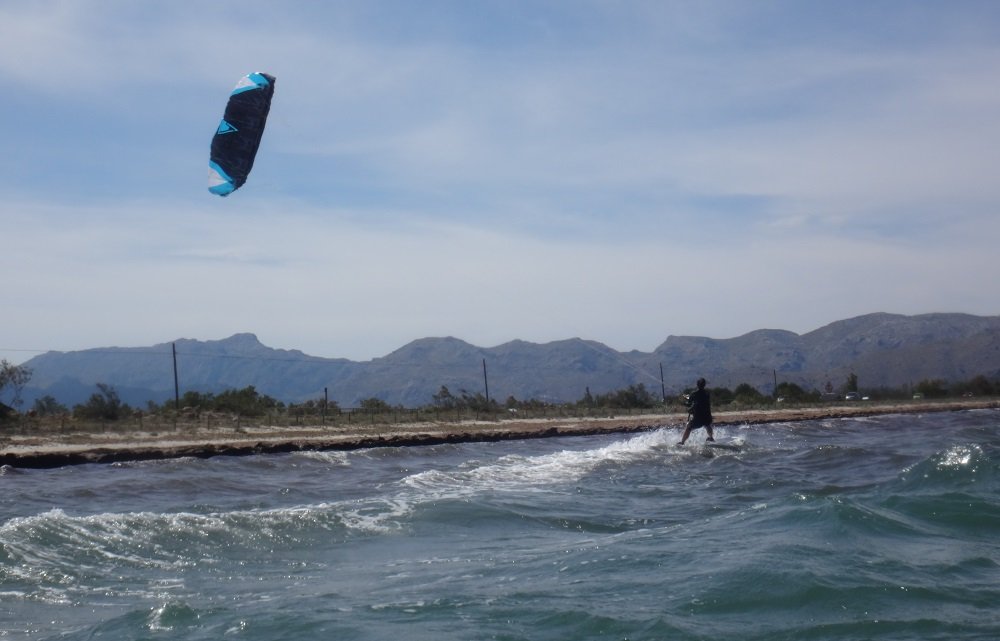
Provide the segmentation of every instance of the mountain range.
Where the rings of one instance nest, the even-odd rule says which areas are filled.
[[[174,398],[174,352],[180,391],[215,392],[254,386],[259,392],[289,403],[327,397],[345,407],[356,407],[361,400],[374,397],[396,406],[415,407],[429,404],[443,385],[454,395],[485,393],[503,403],[508,397],[556,402],[580,400],[588,390],[595,395],[642,383],[656,395],[662,389],[670,396],[692,386],[695,379],[703,375],[711,386],[733,387],[745,382],[768,394],[776,382],[791,382],[808,389],[841,388],[850,374],[856,374],[861,388],[898,387],[928,379],[959,381],[982,375],[992,379],[1000,376],[1000,317],[944,313],[909,316],[879,312],[833,323],[802,335],[783,330],[763,329],[727,339],[671,335],[652,352],[619,352],[599,342],[575,338],[539,344],[517,340],[493,347],[479,347],[453,337],[418,339],[385,356],[364,362],[311,356],[297,350],[276,349],[263,345],[254,334],[242,333],[220,340],[180,339],[147,347],[107,347],[68,352],[46,352],[22,364],[32,370],[32,379],[22,396],[27,406],[46,394],[69,406],[87,401],[99,382],[112,386],[124,402],[141,407],[149,400],[160,402]]]

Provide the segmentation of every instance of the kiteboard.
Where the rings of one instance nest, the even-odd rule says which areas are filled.
[[[740,445],[729,443],[707,442],[703,445],[709,448],[721,450],[737,451],[741,451],[742,447]]]
[[[707,442],[698,444],[698,451],[702,457],[709,458],[713,458],[718,455],[722,455],[728,452],[738,452],[742,451],[742,446],[731,443]]]

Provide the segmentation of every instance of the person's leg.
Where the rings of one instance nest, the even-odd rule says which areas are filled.
[[[708,436],[706,440],[710,442],[714,442],[714,434],[713,429],[711,424],[709,424],[705,426],[706,431],[707,429]]]
[[[679,444],[684,445],[689,436],[692,429],[692,424],[693,423],[689,422],[686,427],[681,440]]]

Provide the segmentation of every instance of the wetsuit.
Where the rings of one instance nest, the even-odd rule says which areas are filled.
[[[690,394],[687,402],[690,418],[688,426],[693,429],[712,425],[713,419],[711,412],[709,392],[705,389],[701,388]]]

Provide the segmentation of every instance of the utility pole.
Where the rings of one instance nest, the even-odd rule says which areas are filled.
[[[659,364],[661,384],[661,394],[663,403],[666,403],[665,385],[664,380],[663,366],[661,361]]]
[[[178,376],[177,367],[176,348],[175,343],[172,343],[173,371],[174,376],[175,394],[175,409],[179,412],[179,391]]]
[[[485,358],[482,361],[483,367],[483,371],[485,391],[486,402],[488,406],[490,400],[488,382],[486,361]]]

